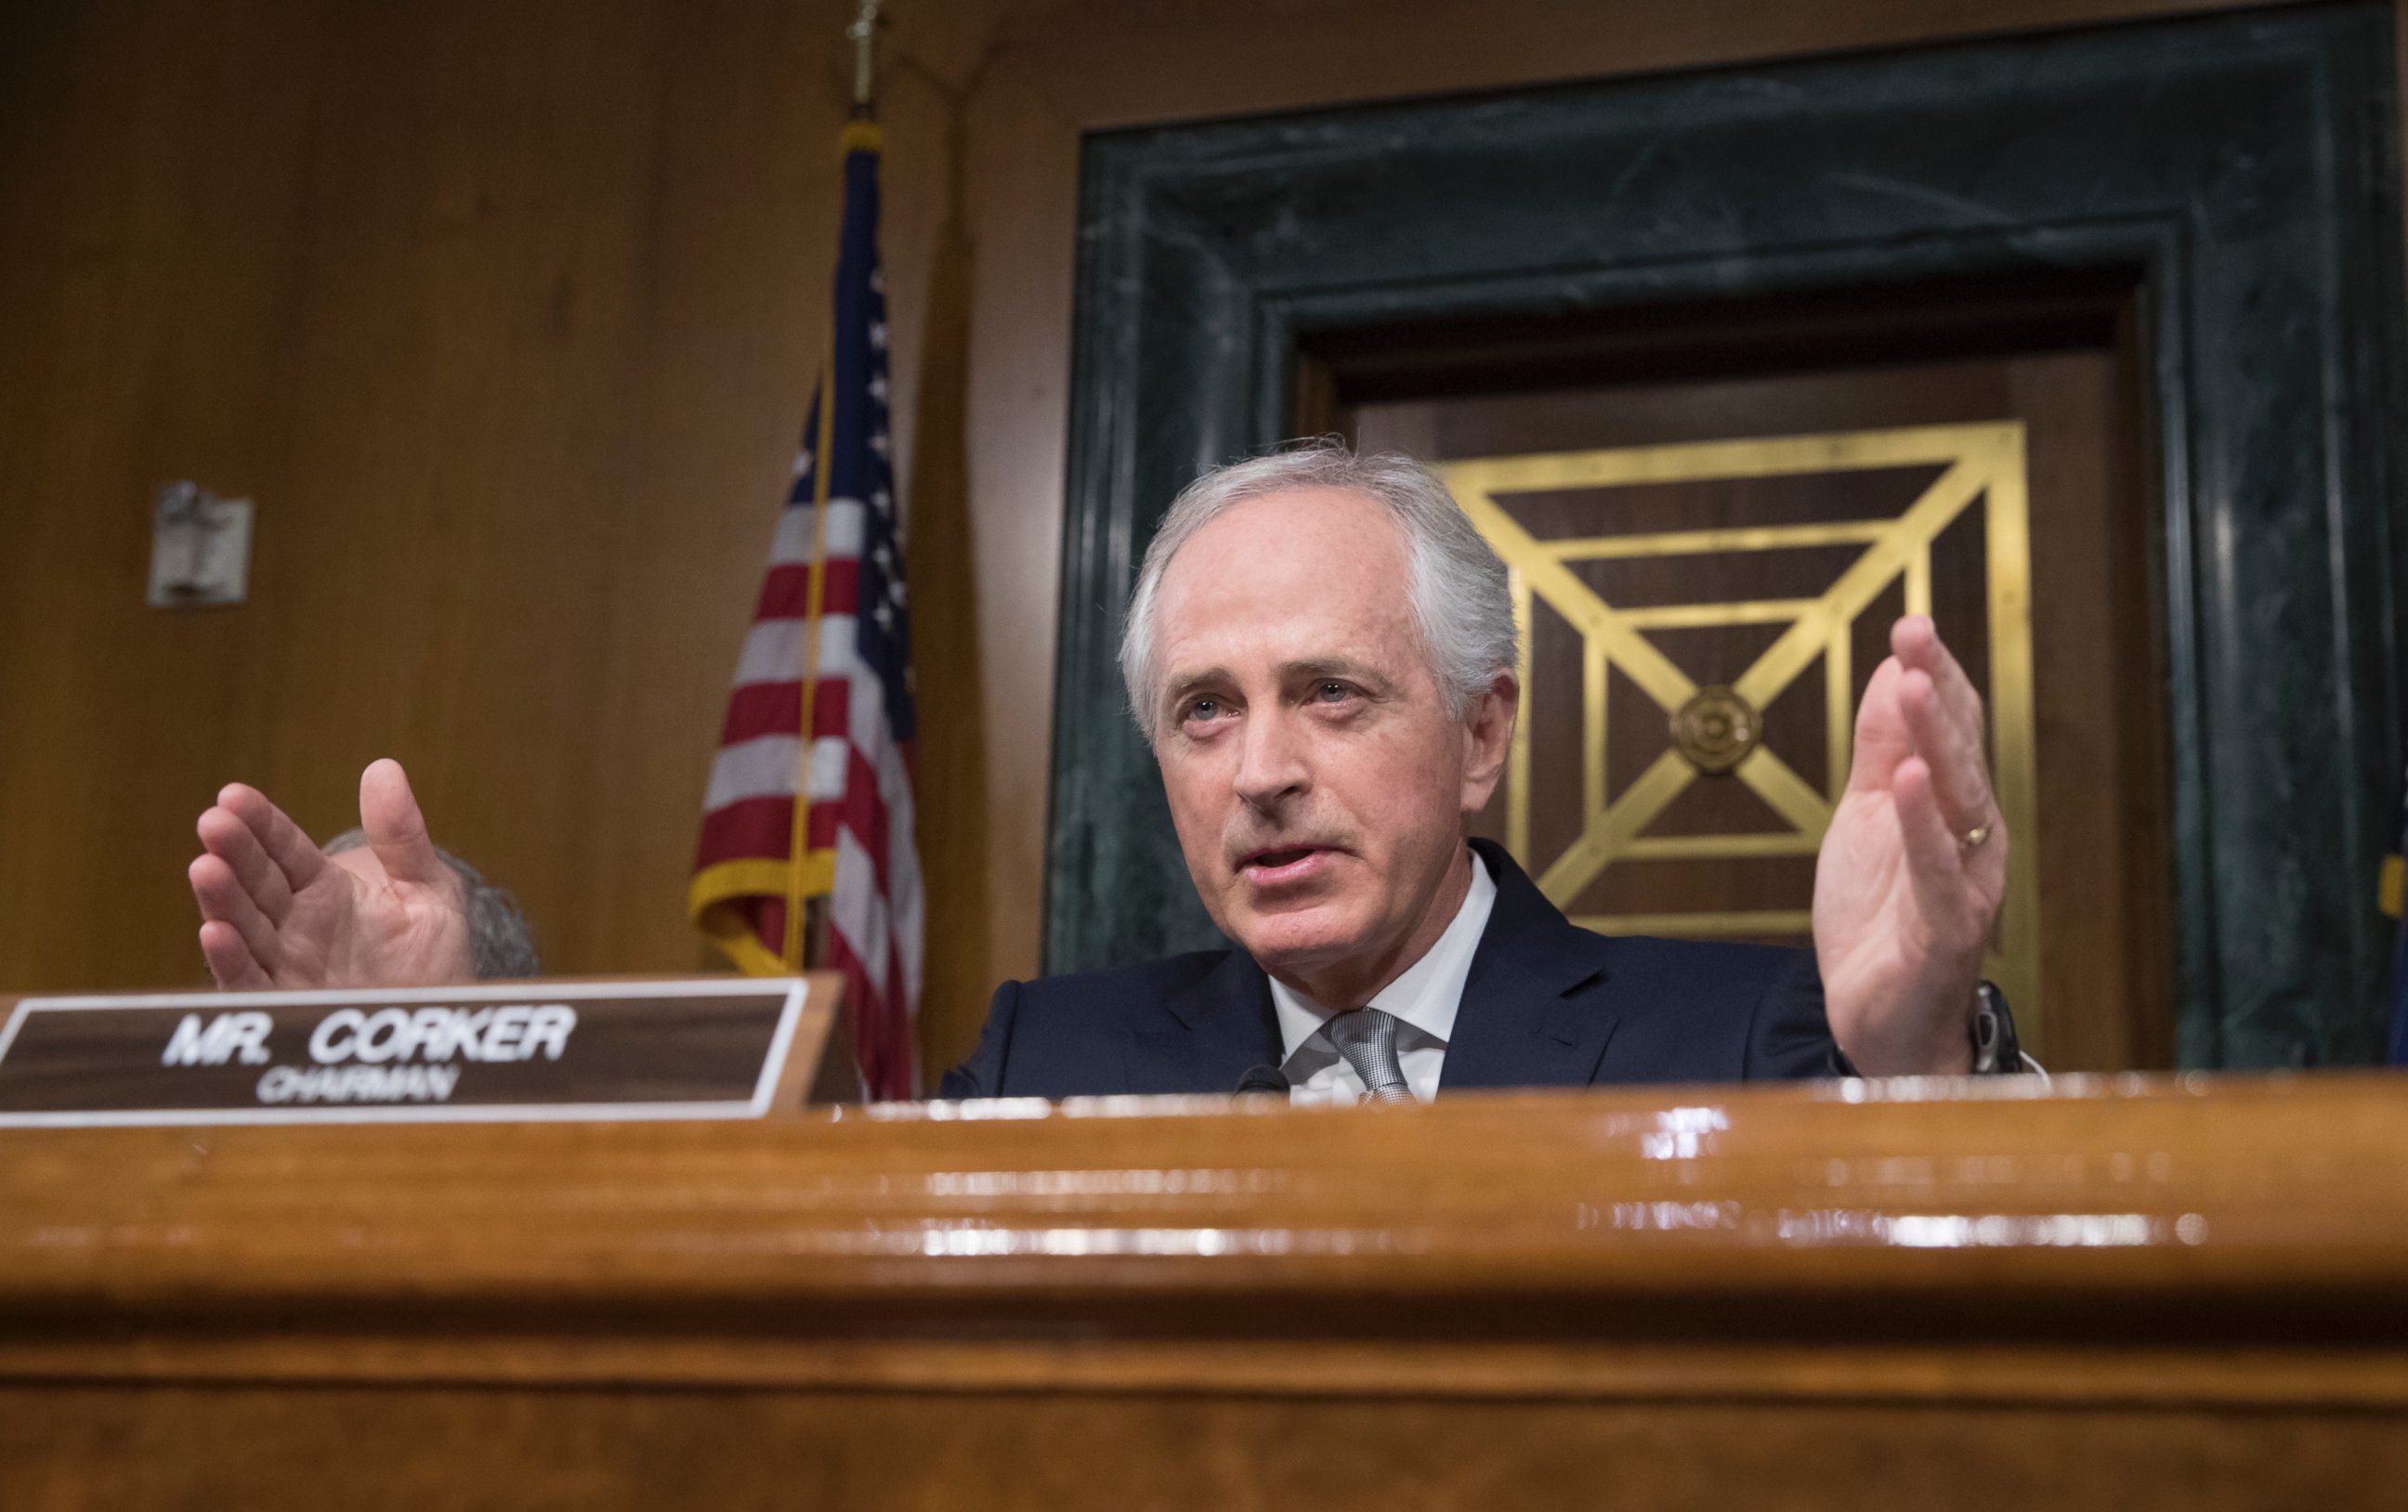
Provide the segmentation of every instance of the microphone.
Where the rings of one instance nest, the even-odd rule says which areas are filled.
[[[1291,1091],[1290,1081],[1279,1068],[1265,1063],[1249,1069],[1240,1079],[1235,1091],[1238,1095],[1260,1093],[1285,1096]]]

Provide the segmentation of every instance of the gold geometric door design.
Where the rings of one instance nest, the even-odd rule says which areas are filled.
[[[1579,834],[1537,877],[1548,898],[1568,908],[1608,866],[1643,859],[1795,857],[1814,855],[1846,783],[1855,721],[1853,648],[1857,619],[1901,578],[1906,613],[1931,613],[1933,541],[1982,499],[1989,687],[1985,691],[1996,793],[2012,840],[2006,898],[1985,970],[2016,1005],[2019,1025],[2039,1025],[2034,743],[2025,433],[2019,421],[1457,460],[1440,465],[1457,500],[1507,564],[1521,637],[1521,709],[1506,782],[1505,844],[1519,862],[1531,863],[1532,596],[1580,635],[1582,763]],[[1874,518],[1541,539],[1498,502],[1516,494],[1916,467],[1943,468],[1901,512]],[[1808,550],[1853,547],[1825,589],[1812,597],[1616,606],[1574,570],[1574,563]],[[1601,933],[1713,936],[1807,934],[1809,909],[1587,914],[1572,921]],[[1666,719],[1670,747],[1608,799],[1607,683],[1615,671],[1644,692]],[[1693,783],[1725,778],[1749,788],[1781,821],[1771,832],[1651,834],[1649,826]],[[1650,632],[1741,625],[1780,627],[1769,645],[1729,684],[1702,687],[1648,636]],[[1818,662],[1823,665],[1823,790],[1761,739],[1760,713]]]

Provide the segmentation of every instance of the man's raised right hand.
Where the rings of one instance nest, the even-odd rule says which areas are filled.
[[[389,759],[368,765],[361,778],[360,813],[368,844],[330,856],[260,792],[244,784],[229,784],[195,825],[204,851],[187,870],[201,912],[200,945],[218,985],[232,989],[438,985],[472,980],[464,882],[437,855],[402,767]]]

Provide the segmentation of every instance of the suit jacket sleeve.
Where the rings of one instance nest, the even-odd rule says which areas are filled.
[[[978,1047],[968,1060],[942,1076],[938,1095],[952,1100],[1001,1096],[1014,1020],[1019,1004],[1022,983],[1008,980],[996,991]]]
[[[1751,1023],[1742,1075],[1748,1079],[1855,1077],[1857,1073],[1837,1045],[1828,1023],[1816,958],[1811,949],[1791,952],[1793,959],[1773,975],[1756,1006]]]

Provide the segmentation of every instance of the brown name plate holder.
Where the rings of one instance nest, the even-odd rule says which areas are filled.
[[[810,985],[799,977],[638,982],[521,982],[368,991],[218,992],[20,999],[0,1021],[0,1127],[747,1119],[767,1116],[779,1094]]]

